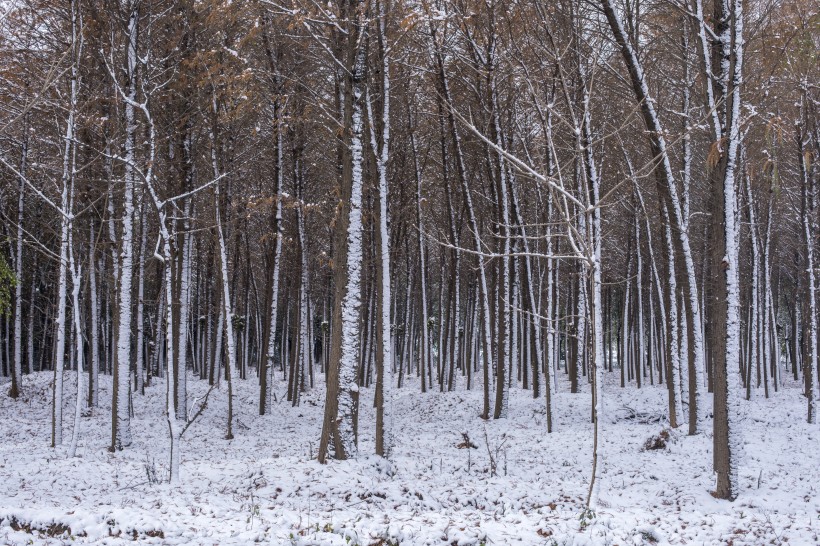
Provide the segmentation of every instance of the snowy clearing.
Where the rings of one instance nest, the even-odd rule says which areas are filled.
[[[661,413],[666,403],[664,386],[624,390],[608,384],[608,420],[604,428],[605,462],[599,511],[590,522],[580,519],[588,486],[591,443],[588,394],[558,393],[556,433],[545,434],[543,401],[520,389],[512,389],[509,419],[484,422],[480,419],[481,390],[420,394],[413,384],[397,392],[393,404],[397,436],[390,465],[374,456],[322,466],[314,460],[321,425],[323,385],[305,394],[300,408],[280,401],[268,417],[255,416],[256,381],[237,381],[240,405],[234,441],[222,439],[226,412],[225,390],[213,390],[207,409],[184,437],[180,487],[148,483],[147,469],[153,466],[160,480],[167,478],[167,430],[163,415],[164,383],[150,385],[145,396],[134,395],[133,445],[125,451],[109,454],[110,412],[103,406],[84,419],[78,458],[66,459],[65,448],[50,449],[50,372],[28,378],[24,398],[15,401],[0,396],[0,429],[4,439],[0,477],[0,540],[4,544],[116,544],[137,542],[148,544],[393,544],[708,544],[817,544],[820,539],[819,453],[820,429],[803,423],[804,399],[792,384],[770,399],[756,398],[745,406],[742,494],[735,503],[712,499],[711,434],[689,437],[674,431],[666,449],[644,450],[645,441],[663,431],[660,423],[643,424],[629,418],[625,406]],[[359,445],[362,454],[373,452],[372,390],[363,389]],[[207,392],[207,383],[191,380],[190,387],[197,400]],[[110,403],[110,377],[103,378],[101,399]],[[76,375],[66,372],[68,394]],[[73,408],[73,395],[66,396],[66,413]],[[487,443],[498,473],[493,477]],[[464,447],[465,431],[476,448]]]

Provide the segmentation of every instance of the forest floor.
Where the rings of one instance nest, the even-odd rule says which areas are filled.
[[[599,507],[593,518],[581,518],[590,478],[592,436],[589,393],[571,395],[563,382],[556,397],[555,433],[547,434],[543,399],[533,400],[530,391],[512,388],[508,419],[481,421],[481,390],[421,394],[415,382],[396,392],[392,404],[395,445],[389,462],[374,456],[374,417],[371,389],[362,389],[358,459],[321,465],[315,460],[323,409],[323,383],[304,395],[300,407],[275,402],[270,416],[256,416],[256,379],[239,380],[234,440],[225,440],[226,389],[214,390],[201,417],[191,426],[182,442],[181,485],[149,482],[148,475],[167,478],[168,442],[163,410],[166,389],[160,381],[134,397],[133,445],[125,451],[109,454],[111,378],[102,377],[101,406],[83,419],[77,458],[66,458],[73,421],[74,373],[66,372],[65,447],[50,449],[50,372],[25,377],[23,397],[16,401],[0,397],[0,544],[215,544],[381,545],[466,544],[581,545],[693,544],[704,545],[820,544],[820,427],[805,424],[805,401],[797,384],[789,383],[769,400],[756,392],[752,402],[744,402],[744,452],[740,469],[741,495],[734,503],[713,499],[711,432],[692,437],[674,430],[665,448],[645,451],[644,444],[663,430],[663,422],[643,423],[624,408],[633,408],[649,419],[666,415],[666,387],[618,388],[616,374],[607,374],[603,448],[606,457],[602,475]],[[189,379],[190,399],[197,405],[207,390],[206,383]],[[465,432],[476,448],[463,447]]]

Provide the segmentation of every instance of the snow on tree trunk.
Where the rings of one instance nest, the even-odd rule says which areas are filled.
[[[738,470],[741,446],[740,415],[740,337],[739,240],[737,216],[736,183],[741,135],[740,128],[740,119],[743,52],[743,27],[742,0],[721,0],[718,7],[725,17],[731,17],[733,28],[727,24],[718,36],[722,47],[722,58],[723,69],[727,74],[731,65],[731,78],[725,96],[726,124],[728,138],[723,159],[723,178],[721,187],[716,187],[715,192],[722,191],[722,211],[715,210],[712,214],[723,214],[724,258],[715,264],[722,269],[725,286],[725,302],[717,301],[719,307],[725,306],[725,352],[716,359],[715,404],[715,443],[717,476],[716,497],[733,500],[739,495]],[[719,321],[724,310],[716,314]],[[720,351],[719,343],[714,351]]]
[[[510,356],[512,343],[511,315],[512,295],[511,265],[509,255],[511,251],[509,200],[507,174],[505,163],[502,156],[499,155],[496,176],[498,187],[500,214],[499,220],[502,237],[502,256],[500,264],[502,271],[501,301],[500,334],[500,342],[501,348],[497,364],[497,380],[496,384],[497,392],[494,418],[504,418],[508,417],[509,399],[509,379],[512,373]],[[498,102],[495,77],[490,77],[490,88],[493,123],[492,127],[497,147],[503,146],[498,109]],[[488,63],[494,62],[491,58]]]
[[[361,279],[363,255],[362,193],[363,189],[363,110],[362,106],[366,49],[359,43],[353,70],[352,103],[350,149],[352,168],[352,180],[349,219],[346,236],[347,246],[347,281],[342,302],[341,338],[341,356],[339,366],[339,384],[337,418],[338,445],[342,448],[343,458],[357,458],[357,451],[354,415],[358,401],[358,388],[356,374],[360,353],[359,327],[361,312]],[[361,36],[359,40],[365,40],[365,36]],[[361,32],[366,32],[362,27]]]
[[[640,187],[637,182],[632,164],[628,156],[624,150],[624,156],[645,223],[650,264],[661,317],[666,317],[667,305],[664,298],[664,293],[669,296],[670,317],[686,316],[684,312],[679,314],[676,297],[677,281],[675,275],[675,256],[668,208],[662,201],[660,204],[664,229],[668,265],[669,283],[668,292],[664,292],[659,275],[652,242],[652,228]],[[680,370],[684,353],[678,348],[685,331],[685,320],[681,321],[680,330],[675,320],[665,320],[666,329],[662,329],[658,341],[658,354],[660,362],[659,373],[659,383],[661,379],[661,368],[667,361],[671,362],[674,370],[670,368],[667,381],[670,423],[682,418],[680,387]],[[624,342],[624,355],[628,351]],[[626,313],[622,324],[626,324]],[[661,345],[666,349],[660,350]],[[654,318],[652,324],[654,330]]]
[[[191,258],[192,248],[192,237],[185,235],[180,238],[181,256],[179,306],[177,349],[176,404],[177,418],[184,420],[187,415],[187,350],[190,291]],[[191,217],[191,200],[187,198],[184,209],[186,218]],[[189,227],[186,220],[183,225],[183,229],[187,231]]]
[[[378,308],[380,313],[377,335],[380,346],[377,350],[378,373],[377,386],[379,401],[377,405],[376,442],[376,455],[389,456],[392,445],[392,422],[391,415],[393,376],[392,328],[390,319],[392,302],[390,277],[391,273],[388,206],[389,190],[387,175],[389,157],[390,131],[390,67],[385,33],[386,19],[385,7],[383,1],[379,3],[378,40],[381,58],[382,91],[381,134],[380,146],[376,140],[375,127],[371,104],[368,96],[368,115],[370,120],[371,146],[375,155],[379,181],[379,260],[380,283]]]
[[[675,257],[671,223],[666,209],[664,209],[665,231],[665,237],[669,267],[668,276],[669,311],[669,332],[670,338],[667,342],[669,362],[667,369],[667,387],[669,394],[670,427],[675,428],[681,423],[677,422],[683,417],[680,396],[680,363],[681,355],[678,350],[679,338],[679,326],[674,317],[678,317],[677,302],[677,285],[675,271]]]
[[[112,405],[113,421],[112,450],[119,450],[131,445],[130,415],[129,411],[130,389],[132,303],[131,299],[134,262],[134,195],[137,179],[135,168],[135,152],[136,124],[135,115],[137,56],[137,41],[139,10],[139,2],[133,0],[130,4],[130,15],[128,27],[127,64],[127,98],[125,106],[125,128],[126,132],[125,145],[124,206],[122,222],[121,247],[119,260],[120,268],[118,308],[114,396]]]
[[[583,369],[588,346],[587,329],[587,318],[590,310],[587,301],[587,282],[577,282],[576,306],[575,313],[577,318],[576,327],[576,336],[575,343],[576,349],[573,356],[573,361],[567,365],[572,366],[571,375],[572,385],[571,389],[573,393],[577,393],[578,389],[579,375]],[[588,223],[583,217],[583,215],[579,215],[578,228],[579,233],[586,234]],[[584,270],[581,266],[581,273],[582,277],[590,272]],[[592,241],[587,238],[584,244],[591,245]]]
[[[233,421],[237,412],[234,408],[233,399],[234,395],[232,382],[237,377],[236,360],[236,348],[234,330],[234,317],[231,307],[231,300],[229,282],[229,276],[227,252],[220,213],[220,203],[219,182],[215,187],[215,201],[216,221],[221,271],[222,302],[225,321],[225,332],[227,355],[227,361],[225,365],[225,379],[228,391],[228,413],[226,439],[233,439]]]
[[[107,192],[107,198],[108,208],[107,206],[108,217],[107,226],[111,251],[112,279],[114,286],[119,280],[119,263],[116,246],[117,236],[115,222],[114,196],[113,189],[115,185],[113,172],[113,168],[107,168],[107,180],[109,184]],[[105,155],[111,154],[110,144],[107,144]]]
[[[596,510],[598,503],[601,483],[601,476],[604,465],[603,434],[604,407],[603,376],[605,369],[603,336],[602,281],[601,248],[602,238],[601,227],[600,182],[593,155],[588,91],[585,82],[582,87],[584,103],[583,128],[583,139],[584,161],[586,168],[587,183],[591,191],[587,192],[588,205],[587,210],[592,210],[591,214],[587,212],[588,219],[587,242],[589,254],[585,269],[591,276],[592,292],[591,303],[591,341],[593,357],[591,372],[594,376],[593,383],[593,411],[594,427],[592,476],[587,501],[587,510]]]
[[[636,279],[635,279],[637,317],[637,360],[635,364],[635,371],[638,389],[642,384],[645,355],[645,349],[644,344],[645,340],[644,331],[643,300],[643,274],[642,253],[640,233],[640,225],[636,218],[634,227],[636,254]],[[678,348],[677,339],[675,339],[672,346],[676,357]],[[677,316],[676,309],[673,316]],[[673,359],[677,365],[677,358]]]
[[[140,222],[141,226],[141,234],[138,267],[136,329],[137,334],[136,345],[135,370],[135,391],[144,395],[144,382],[145,378],[144,361],[144,340],[145,336],[144,327],[145,272],[145,268],[147,243],[147,234],[148,228],[146,214],[144,206],[141,206]]]
[[[165,368],[166,388],[165,415],[169,430],[170,449],[169,472],[169,482],[173,484],[179,482],[180,446],[181,433],[174,408],[173,380],[176,376],[176,360],[174,356],[174,335],[172,326],[174,319],[173,290],[173,278],[171,274],[173,236],[169,228],[165,202],[160,199],[153,182],[153,166],[155,155],[155,137],[153,120],[147,107],[144,104],[142,110],[149,127],[149,149],[148,168],[144,177],[145,185],[152,200],[157,213],[162,253],[155,251],[154,256],[163,262],[162,291],[164,297],[157,316],[157,335],[155,339],[157,359],[157,370],[159,374],[160,350],[163,345],[165,349]],[[161,320],[164,313],[165,321]]]
[[[715,78],[710,52],[711,44],[711,36],[706,36],[713,34],[710,30],[707,34],[706,24],[704,16],[702,0],[694,0],[694,16],[698,23],[698,37],[700,42],[704,73],[708,77],[705,86],[708,110],[712,124],[713,134],[716,142],[722,139],[722,126],[719,115],[720,111],[716,104],[715,94],[713,89],[712,82]]]
[[[293,393],[294,406],[299,404],[301,390],[305,389],[305,373],[312,364],[309,329],[311,325],[309,303],[309,259],[305,221],[305,206],[301,176],[301,173],[297,172],[299,189],[298,194],[299,203],[297,209],[297,225],[299,240],[301,271],[299,298],[299,311],[301,319],[299,323],[299,362],[298,366],[299,374]],[[301,170],[301,158],[294,169]]]
[[[752,370],[756,368],[759,375],[761,371],[761,351],[764,346],[761,334],[762,333],[761,316],[765,309],[765,301],[761,305],[760,296],[760,289],[761,285],[758,226],[756,220],[754,198],[752,193],[750,177],[746,176],[745,181],[746,196],[749,218],[749,233],[752,258],[752,277],[750,317],[747,328],[747,335],[750,344],[747,359],[746,396],[747,400],[751,398],[752,376]],[[760,376],[758,375],[756,387],[760,387]],[[764,387],[768,395],[768,383]]]
[[[820,369],[818,369],[818,349],[817,334],[818,330],[816,302],[816,281],[814,251],[816,232],[814,185],[807,162],[807,156],[804,143],[804,131],[801,121],[796,128],[796,139],[801,175],[802,196],[801,211],[802,237],[805,248],[804,285],[806,292],[806,300],[803,304],[807,310],[804,328],[805,332],[803,339],[807,346],[806,354],[807,360],[804,364],[804,373],[806,378],[807,416],[808,423],[817,423],[817,405],[820,398],[818,383],[820,379]],[[801,116],[804,107],[801,99]]]
[[[273,220],[274,251],[271,278],[271,292],[270,323],[266,351],[266,366],[263,390],[260,394],[260,414],[265,413],[269,405],[275,377],[274,366],[275,343],[279,302],[279,288],[282,247],[282,199],[281,192],[284,166],[283,161],[283,128],[281,120],[281,105],[276,101],[275,106],[276,159],[275,187],[274,192],[275,212]]]
[[[212,366],[215,375],[214,384],[220,384],[221,378],[221,373],[223,357],[224,332],[225,328],[225,316],[224,307],[221,301],[222,297],[220,288],[218,316],[215,339],[215,347],[213,357],[213,362]]]
[[[77,385],[75,406],[74,423],[68,457],[75,457],[78,442],[81,430],[81,419],[84,399],[83,386],[83,343],[82,324],[80,314],[80,303],[79,296],[81,285],[81,268],[79,264],[75,265],[75,261],[73,248],[70,248],[70,266],[72,273],[73,286],[72,293],[72,300],[74,328],[74,336],[76,343],[76,377]]]
[[[547,329],[547,341],[545,355],[545,402],[547,422],[547,433],[553,432],[553,394],[557,392],[557,382],[555,378],[554,369],[557,364],[557,345],[558,341],[556,320],[554,320],[555,308],[554,301],[555,295],[558,291],[554,288],[557,282],[556,278],[555,263],[554,259],[548,259],[547,268],[547,302],[546,307]],[[553,251],[552,228],[551,222],[552,218],[553,198],[551,192],[547,197],[548,201],[547,212],[547,230],[546,234],[547,242],[547,255],[551,255]]]
[[[96,240],[94,223],[93,218],[90,223],[90,232],[89,259],[88,266],[89,272],[90,313],[91,319],[90,354],[91,358],[89,365],[89,398],[88,403],[89,407],[97,407],[99,394],[99,368],[100,364],[99,345],[99,316],[98,289],[96,273]]]
[[[32,277],[29,300],[31,308],[30,308],[28,317],[27,340],[27,369],[28,373],[33,373],[35,370],[35,355],[34,342],[35,334],[34,329],[35,307],[35,303],[37,291],[36,282],[36,273],[31,276]],[[36,271],[36,264],[34,268],[34,271]]]
[[[24,178],[27,168],[29,138],[27,130],[21,148],[20,175],[18,179],[17,235],[15,255],[15,276],[17,281],[15,285],[14,332],[14,359],[12,371],[12,383],[10,394],[11,398],[17,398],[22,388],[22,298],[23,276],[23,248],[24,196]],[[33,313],[33,305],[28,312]]]
[[[773,198],[767,203],[765,236],[762,244],[763,248],[762,254],[763,268],[763,304],[764,308],[762,333],[764,342],[763,361],[767,368],[771,362],[772,382],[776,393],[779,389],[780,383],[780,345],[777,332],[777,322],[773,302],[770,258],[771,252],[771,233]]]
[[[166,361],[166,396],[165,407],[166,419],[169,429],[170,450],[169,471],[169,483],[174,484],[179,481],[180,452],[179,437],[180,433],[178,421],[174,409],[173,382],[176,372],[176,361],[174,357],[173,330],[171,326],[173,322],[173,295],[172,291],[173,279],[170,273],[172,256],[172,238],[167,222],[166,214],[158,200],[154,191],[149,185],[158,212],[160,231],[162,242],[162,259],[164,263],[165,271],[163,276],[164,290],[165,331]],[[159,338],[157,345],[161,344]]]
[[[57,344],[54,368],[54,376],[52,410],[52,447],[62,444],[63,375],[66,345],[66,308],[68,265],[68,250],[72,225],[72,217],[70,213],[70,188],[73,184],[73,169],[75,126],[75,116],[78,88],[78,72],[77,67],[79,56],[77,37],[77,26],[75,5],[73,0],[70,7],[71,11],[72,45],[73,49],[71,72],[71,87],[68,117],[66,124],[62,171],[62,180],[60,210],[61,216],[60,251],[59,279],[58,281]]]

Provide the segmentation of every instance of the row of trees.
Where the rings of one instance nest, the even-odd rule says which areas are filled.
[[[812,423],[819,391],[815,257],[817,222],[817,16],[809,2],[744,0],[562,0],[555,2],[340,0],[326,4],[289,1],[21,0],[7,5],[0,21],[0,191],[5,253],[14,274],[10,308],[1,325],[3,373],[11,377],[10,397],[25,391],[25,373],[54,370],[52,446],[62,443],[62,379],[65,368],[81,371],[71,452],[76,446],[83,404],[98,406],[99,373],[114,375],[111,450],[131,444],[129,402],[159,377],[167,377],[167,416],[172,446],[171,481],[178,479],[179,440],[198,409],[187,400],[187,381],[225,382],[229,403],[225,436],[233,438],[233,380],[259,381],[259,414],[279,395],[298,405],[301,391],[324,384],[327,394],[318,459],[356,457],[360,386],[375,386],[376,453],[387,456],[391,446],[389,399],[393,388],[484,389],[482,419],[506,417],[511,387],[520,387],[545,400],[548,433],[553,431],[553,397],[563,373],[573,394],[591,384],[595,447],[589,503],[595,505],[605,373],[620,374],[621,387],[661,383],[668,389],[668,423],[695,434],[713,425],[718,498],[736,498],[741,398],[775,393],[792,379],[801,381]],[[706,416],[706,393],[714,393],[714,416]]]

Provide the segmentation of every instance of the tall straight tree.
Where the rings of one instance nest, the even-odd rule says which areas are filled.
[[[818,368],[818,358],[816,292],[817,294],[814,250],[816,238],[816,217],[815,202],[816,182],[810,171],[809,163],[811,156],[806,149],[807,132],[804,120],[800,119],[795,128],[795,140],[797,148],[801,185],[801,233],[804,245],[805,263],[802,283],[804,294],[803,310],[805,357],[804,364],[805,393],[807,400],[807,422],[817,423],[817,405],[820,401],[820,368]],[[806,99],[801,96],[801,119],[804,114]]]
[[[132,307],[131,303],[134,262],[134,195],[137,183],[137,172],[135,168],[137,123],[135,117],[137,90],[138,34],[140,11],[140,0],[129,0],[127,29],[125,35],[127,42],[124,94],[125,100],[124,189],[122,227],[120,246],[116,331],[117,338],[112,407],[112,435],[110,451],[120,450],[131,445],[132,441],[130,425],[130,399],[131,339]]]
[[[716,143],[719,157],[712,179],[712,210],[713,228],[712,265],[723,271],[713,276],[712,344],[711,348],[714,370],[714,449],[717,478],[715,497],[734,501],[739,493],[738,470],[741,445],[739,405],[741,384],[740,357],[740,337],[739,240],[737,216],[737,187],[736,178],[739,168],[741,132],[740,128],[741,96],[744,44],[742,0],[717,0],[714,6],[716,45],[712,51],[716,61],[712,64],[721,68],[715,87],[722,104],[722,122],[724,141]]]
[[[391,318],[391,284],[390,245],[388,207],[389,188],[388,181],[388,169],[390,137],[390,65],[386,32],[388,8],[385,4],[390,0],[379,0],[377,4],[378,15],[376,23],[377,29],[378,55],[380,59],[381,87],[381,120],[375,120],[369,93],[367,99],[367,103],[371,140],[371,147],[375,156],[379,185],[379,228],[378,232],[379,250],[379,269],[380,277],[377,289],[377,336],[376,360],[377,376],[376,455],[388,456],[391,445],[390,418],[389,414],[393,381],[393,362]],[[380,139],[376,135],[376,126],[380,126]]]
[[[342,4],[346,36],[344,46],[344,116],[345,140],[343,154],[344,159],[341,183],[340,201],[334,236],[334,302],[331,332],[331,345],[324,418],[318,457],[320,462],[325,462],[329,445],[333,441],[335,459],[355,458],[357,454],[355,418],[359,400],[359,390],[356,378],[360,352],[361,287],[363,251],[362,197],[364,172],[364,108],[368,37],[368,3],[360,0],[350,0]]]
[[[273,100],[274,163],[274,178],[273,213],[271,217],[271,230],[274,237],[270,281],[270,311],[268,319],[266,353],[261,362],[259,414],[265,414],[269,404],[274,376],[273,371],[278,312],[279,312],[279,288],[282,251],[282,185],[284,173],[283,158],[283,117],[282,82],[278,65],[281,56],[278,49],[274,49],[267,32],[269,24],[268,18],[263,18],[265,25],[262,35],[269,67],[272,72],[275,96]]]
[[[14,332],[14,360],[12,369],[11,387],[8,395],[12,398],[17,398],[21,392],[22,384],[22,311],[23,266],[24,204],[25,186],[24,179],[27,169],[29,143],[28,118],[24,124],[25,133],[21,145],[20,172],[18,178],[17,225],[15,257],[15,274],[17,281],[15,285]]]
[[[59,211],[61,220],[58,301],[56,360],[54,366],[54,375],[52,409],[52,447],[62,444],[63,380],[63,373],[67,340],[66,339],[66,307],[69,249],[73,219],[70,208],[73,199],[72,194],[74,186],[74,170],[76,122],[76,113],[78,97],[80,50],[80,43],[76,5],[72,0],[70,7],[71,33],[71,59],[69,112],[66,123],[63,155],[61,197]]]

